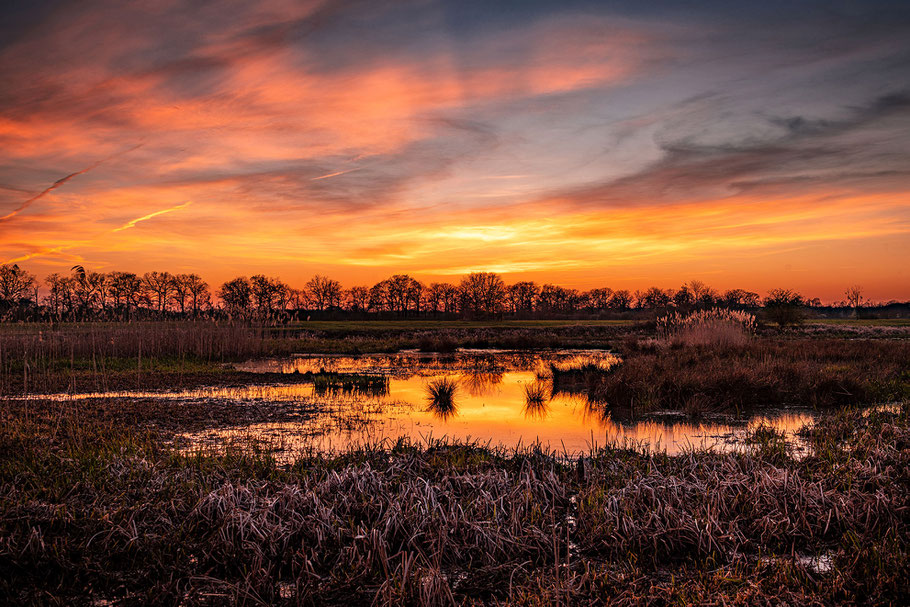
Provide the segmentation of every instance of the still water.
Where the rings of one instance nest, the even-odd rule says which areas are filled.
[[[608,403],[591,402],[582,390],[569,389],[552,380],[552,368],[569,368],[588,363],[606,368],[620,361],[609,352],[592,350],[529,352],[462,350],[452,354],[410,352],[356,356],[307,355],[242,363],[235,368],[254,373],[293,374],[298,383],[273,382],[235,387],[206,388],[175,392],[132,392],[72,395],[68,398],[167,398],[198,406],[214,400],[242,405],[292,406],[303,413],[291,421],[265,422],[217,428],[178,437],[184,444],[217,446],[253,438],[288,455],[304,449],[337,452],[360,446],[405,438],[420,442],[435,439],[453,439],[509,448],[536,443],[571,455],[609,444],[631,442],[641,447],[673,454],[692,448],[734,449],[748,429],[764,422],[791,435],[812,419],[809,411],[781,411],[745,418],[724,417],[698,422],[678,417],[637,417],[612,411]],[[449,380],[454,386],[451,402],[432,401],[428,387],[441,380]],[[539,395],[538,399],[528,399],[528,387]],[[297,374],[316,374],[314,378]]]

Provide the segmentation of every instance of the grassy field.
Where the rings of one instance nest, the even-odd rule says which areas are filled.
[[[910,327],[910,319],[902,318],[904,319],[810,319],[807,324],[814,324],[853,327]]]
[[[436,320],[412,319],[414,320],[378,320],[356,321],[311,321],[292,323],[289,327],[318,331],[388,331],[438,329],[530,328],[553,328],[583,326],[588,327],[611,326],[634,326],[638,321],[629,320],[488,320],[484,321]]]

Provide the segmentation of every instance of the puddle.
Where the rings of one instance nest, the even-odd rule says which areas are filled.
[[[637,420],[616,418],[602,403],[590,402],[585,395],[555,388],[549,376],[551,365],[563,369],[591,363],[606,368],[620,361],[609,352],[594,350],[570,350],[535,352],[464,350],[449,354],[411,351],[357,356],[311,355],[256,361],[235,365],[240,370],[257,373],[313,374],[290,384],[267,384],[196,389],[171,392],[121,392],[51,395],[55,398],[159,398],[198,404],[215,401],[232,404],[294,404],[314,413],[301,420],[253,423],[180,435],[182,444],[216,446],[253,437],[292,457],[295,451],[336,452],[406,437],[417,442],[445,438],[511,448],[536,443],[570,455],[585,452],[600,445],[631,443],[673,455],[692,448],[710,447],[724,450],[742,448],[740,440],[748,429],[763,423],[792,436],[813,417],[809,411],[784,411],[741,419],[724,418],[701,422],[666,415]],[[429,387],[442,381],[452,384],[450,398],[436,403],[429,396]]]

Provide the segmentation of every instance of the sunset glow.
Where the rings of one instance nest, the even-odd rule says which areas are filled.
[[[841,299],[845,287],[859,282],[874,300],[910,299],[910,14],[905,3],[850,3],[833,7],[812,3],[703,3],[682,13],[674,3],[619,3],[331,2],[168,2],[14,3],[0,32],[0,263],[19,263],[41,277],[79,264],[94,270],[197,272],[215,285],[236,275],[266,273],[300,285],[317,272],[351,284],[371,284],[401,271],[423,280],[447,280],[472,271],[499,271],[507,281],[532,280],[579,288],[673,286],[698,278],[720,289],[741,287],[763,292],[780,285],[828,300]]]

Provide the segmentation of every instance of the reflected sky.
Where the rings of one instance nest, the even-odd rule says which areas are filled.
[[[300,421],[256,424],[216,429],[181,436],[184,444],[220,446],[237,438],[254,437],[280,446],[287,456],[298,450],[340,451],[403,437],[419,442],[443,438],[509,447],[536,443],[571,454],[585,452],[596,446],[631,443],[674,454],[688,449],[706,447],[731,450],[747,428],[765,423],[790,435],[812,419],[809,412],[781,412],[754,417],[737,423],[672,419],[632,419],[617,417],[606,403],[591,402],[585,395],[553,390],[547,372],[551,363],[561,367],[593,361],[607,367],[618,360],[609,352],[589,351],[479,353],[465,351],[454,354],[428,354],[409,351],[390,355],[340,356],[306,356],[250,362],[238,366],[246,370],[298,373],[329,371],[344,374],[371,372],[388,379],[379,383],[380,389],[349,389],[325,390],[309,382],[292,384],[207,388],[173,392],[122,392],[61,395],[57,398],[165,398],[200,406],[212,400],[236,403],[238,407],[251,403],[294,403],[313,413]],[[428,394],[428,385],[443,378],[455,381],[454,407],[444,412],[433,406]],[[540,388],[538,400],[529,398],[528,387]]]

